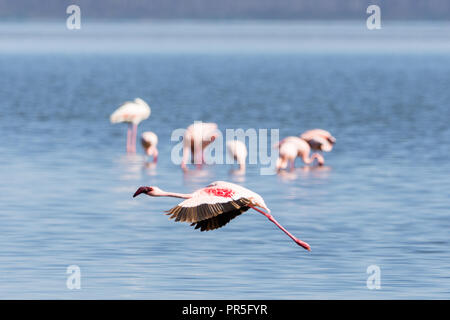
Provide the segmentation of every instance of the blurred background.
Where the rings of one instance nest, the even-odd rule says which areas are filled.
[[[229,0],[225,1],[217,0],[152,0],[148,1],[136,0],[72,0],[51,0],[43,2],[36,0],[24,0],[19,2],[12,0],[0,0],[0,17],[9,19],[24,18],[61,18],[61,12],[65,12],[68,5],[75,4],[85,9],[86,18],[115,19],[217,19],[307,19],[330,19],[334,20],[359,19],[369,5],[380,5],[383,9],[383,17],[387,19],[415,19],[433,19],[448,20],[450,12],[450,3],[445,0],[398,0],[394,1],[372,0],[351,0],[347,1],[331,0],[283,0],[279,1],[267,0]]]
[[[60,299],[309,299],[436,299],[449,298],[450,276],[449,210],[450,168],[448,153],[450,141],[450,2],[442,0],[352,1],[324,0],[254,0],[62,1],[0,0],[0,217],[0,298]],[[227,128],[279,129],[281,138],[315,128],[327,129],[338,139],[333,151],[325,154],[325,168],[305,167],[299,159],[295,170],[266,176],[260,175],[260,165],[249,165],[245,176],[230,175],[231,165],[213,165],[185,174],[169,157],[175,142],[170,139],[173,130],[186,127],[196,120],[216,122],[223,134]],[[313,248],[311,254],[299,248],[260,214],[247,212],[216,232],[198,232],[186,224],[169,221],[163,213],[178,203],[175,199],[131,197],[140,185],[157,185],[170,191],[189,192],[219,179],[238,183],[262,195],[278,221]],[[149,129],[159,135],[159,161],[157,167],[148,167],[140,145],[136,155],[125,154],[126,124],[110,124],[109,115],[124,102],[138,97],[146,100],[152,109],[151,117],[140,124],[138,134]],[[73,3],[81,9],[81,30],[68,30],[66,8]],[[367,6],[374,4],[381,8],[381,29],[367,29]],[[366,286],[368,266],[375,265],[381,269],[381,290],[371,290]],[[66,269],[73,264],[81,269],[81,289],[68,289]]]

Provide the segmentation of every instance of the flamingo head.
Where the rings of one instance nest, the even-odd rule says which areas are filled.
[[[150,196],[160,196],[158,195],[162,194],[162,190],[160,188],[153,186],[147,187],[149,186],[142,186],[138,188],[134,194],[133,197],[135,197],[142,193],[146,194]]]
[[[210,142],[214,142],[219,135],[218,133],[213,133],[210,137]]]
[[[331,143],[325,143],[321,144],[319,149],[322,151],[326,152],[330,152],[332,150],[333,146],[333,144]]]
[[[324,158],[320,155],[319,155],[318,159],[317,157],[318,163],[319,166],[323,166],[325,162]]]
[[[150,148],[151,144],[149,141],[143,138],[141,138],[141,143],[143,148],[146,149]]]

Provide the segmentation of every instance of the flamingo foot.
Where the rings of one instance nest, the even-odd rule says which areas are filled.
[[[298,239],[293,240],[300,246],[307,250],[307,251],[311,251],[311,249],[309,245],[309,244]]]

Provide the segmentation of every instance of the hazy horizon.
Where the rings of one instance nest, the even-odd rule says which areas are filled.
[[[368,30],[364,20],[356,21],[298,21],[294,22],[250,20],[229,22],[183,20],[121,21],[82,21],[80,30],[68,30],[64,20],[44,22],[40,21],[0,22],[0,53],[184,53],[334,53],[450,53],[450,45],[450,22],[383,22],[380,30]]]
[[[48,18],[64,18],[67,6],[74,4],[80,6],[84,18],[103,19],[224,19],[248,19],[309,20],[358,19],[366,17],[366,10],[369,5],[380,5],[383,19],[390,20],[450,20],[450,3],[446,0],[399,0],[390,2],[379,0],[356,0],[343,2],[339,0],[317,0],[313,2],[306,0],[285,0],[281,1],[269,0],[182,0],[151,0],[147,1],[131,0],[126,1],[120,0],[49,0],[45,2],[34,0],[24,0],[19,2],[12,0],[0,0],[0,19]]]

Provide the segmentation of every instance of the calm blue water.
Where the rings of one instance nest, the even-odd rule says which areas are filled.
[[[390,50],[389,41],[375,53],[361,48],[355,53],[316,48],[318,52],[284,49],[279,52],[266,50],[270,45],[261,34],[259,50],[249,46],[244,55],[235,41],[231,50],[195,52],[164,47],[165,53],[139,46],[120,52],[99,51],[95,37],[83,41],[92,45],[85,50],[67,51],[63,30],[46,40],[62,50],[45,49],[38,35],[25,36],[18,25],[0,27],[0,202],[0,298],[89,299],[95,298],[202,299],[309,299],[345,299],[450,298],[450,163],[449,158],[450,130],[450,52],[444,51],[448,38],[443,38],[436,50]],[[259,175],[259,165],[250,165],[244,178],[231,177],[229,165],[208,166],[198,175],[185,175],[170,160],[172,130],[185,127],[195,120],[216,121],[224,133],[226,128],[279,128],[281,136],[296,135],[307,129],[318,127],[332,131],[338,141],[333,152],[325,154],[327,167],[323,170],[303,170],[300,160],[296,171],[280,175]],[[261,194],[279,222],[313,247],[310,253],[298,247],[263,216],[255,212],[245,213],[223,228],[213,232],[201,233],[185,224],[170,222],[162,212],[177,204],[177,199],[140,197],[133,200],[132,194],[139,185],[158,185],[167,190],[189,192],[216,180],[226,180],[239,183]],[[160,158],[156,169],[146,169],[140,145],[136,156],[125,155],[126,126],[109,124],[109,114],[123,102],[140,96],[152,106],[152,116],[140,125],[139,131],[152,130],[159,135]],[[66,269],[70,264],[81,267],[81,290],[68,290]],[[369,290],[366,286],[368,265],[381,267],[381,290]],[[323,25],[301,35],[325,33]],[[50,33],[52,24],[44,24],[40,31]],[[36,52],[28,50],[25,40],[35,45]],[[433,41],[423,36],[424,48]],[[109,38],[104,46],[114,48],[114,43]],[[135,42],[144,43],[146,38],[141,34]],[[341,29],[344,38],[348,31],[344,25]],[[18,47],[8,46],[16,38]]]

